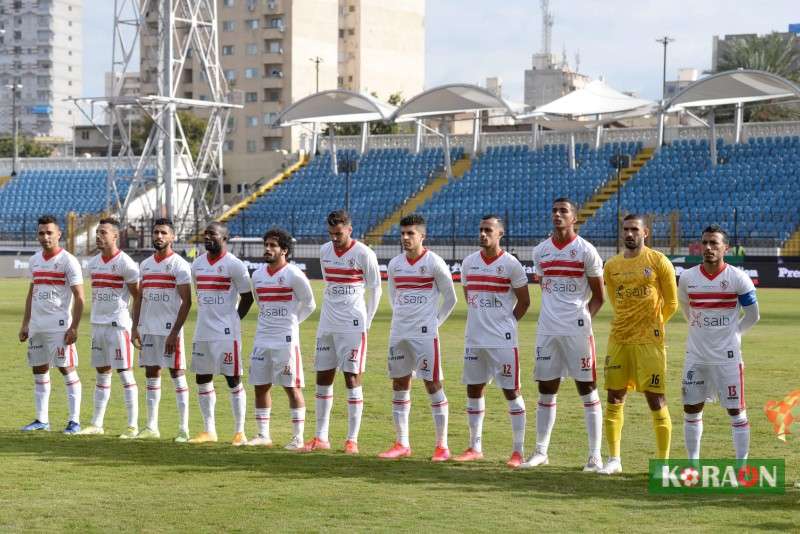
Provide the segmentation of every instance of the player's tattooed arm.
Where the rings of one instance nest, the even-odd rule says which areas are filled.
[[[25,310],[21,327],[19,333],[19,339],[21,343],[27,341],[29,334],[29,326],[31,315],[31,311],[33,288],[33,283],[31,282],[29,286],[29,290],[26,299]]]
[[[73,295],[72,314],[72,323],[65,333],[64,340],[65,345],[71,345],[77,340],[77,334],[84,307],[84,291],[83,284],[81,283],[71,286],[71,291]]]

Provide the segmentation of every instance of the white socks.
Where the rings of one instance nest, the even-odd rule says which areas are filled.
[[[411,405],[411,390],[393,391],[392,411],[397,437],[397,443],[405,447],[410,447],[409,438],[409,416]]]
[[[736,459],[747,459],[750,439],[750,428],[746,412],[745,410],[741,410],[739,415],[731,416],[731,423],[734,447],[735,449]]]
[[[581,396],[584,409],[585,424],[586,424],[590,457],[601,458],[602,424],[602,409],[598,392],[595,388],[591,393]]]
[[[329,426],[330,414],[333,404],[333,385],[324,386],[322,385],[317,385],[315,398],[316,416],[316,437],[323,441],[329,441]]]
[[[81,397],[82,389],[80,380],[76,371],[73,371],[63,376],[67,394],[68,416],[69,420],[78,423],[80,419]]]
[[[230,395],[232,410],[234,421],[234,433],[243,433],[244,429],[246,408],[246,393],[244,385],[240,382],[236,387],[230,388]]]
[[[293,437],[298,437],[302,440],[304,433],[304,428],[306,408],[304,407],[300,407],[302,408],[290,409],[290,414],[293,430]]]
[[[96,378],[96,385],[94,395],[94,407],[92,425],[102,429],[104,422],[104,416],[111,393],[111,382],[112,376],[110,372],[108,373],[97,373]]]
[[[485,401],[484,397],[476,398],[467,398],[467,408],[468,424],[470,435],[469,447],[476,452],[482,452],[482,430],[485,413]]]
[[[518,452],[522,455],[524,452],[524,442],[526,422],[526,415],[524,398],[520,395],[513,400],[508,401],[508,405],[509,415],[511,423],[513,436],[513,451]]]
[[[147,417],[147,422],[146,427],[154,431],[158,431],[158,413],[161,396],[161,377],[156,377],[154,378],[146,378],[146,395]]]
[[[203,384],[198,384],[198,396],[200,409],[204,422],[204,428],[205,432],[216,435],[215,418],[216,395],[213,381]]]
[[[448,419],[449,413],[448,402],[443,389],[429,395],[431,406],[431,411],[435,427],[436,441],[436,446],[446,449],[448,448]]]
[[[258,435],[265,438],[271,442],[270,429],[271,408],[255,408],[255,417]]]
[[[49,371],[42,374],[33,374],[34,382],[35,418],[40,422],[47,424],[49,421],[49,400],[51,389]]]
[[[363,411],[363,390],[361,386],[356,387],[348,390],[348,431],[347,440],[357,442]]]
[[[132,370],[123,370],[118,373],[123,386],[124,400],[128,418],[128,427],[138,428],[138,389]]]
[[[188,416],[189,390],[187,380],[185,375],[180,375],[172,379],[175,387],[176,401],[178,420],[178,426],[179,430],[188,434]]]
[[[703,411],[694,414],[684,413],[684,431],[685,445],[688,459],[700,459],[700,447],[703,430]]]
[[[546,394],[540,393],[537,405],[536,418],[536,428],[537,432],[536,451],[542,454],[547,454],[552,431],[555,422],[557,409],[557,394]]]

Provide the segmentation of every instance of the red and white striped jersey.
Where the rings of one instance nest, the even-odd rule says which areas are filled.
[[[565,244],[557,244],[551,237],[534,247],[533,259],[536,272],[540,279],[542,298],[537,329],[537,334],[550,335],[576,335],[587,336],[592,334],[591,317],[586,305],[592,296],[588,281],[588,277],[603,277],[603,263],[594,246],[577,234],[573,240]]]
[[[196,258],[192,264],[191,269],[197,295],[198,309],[194,341],[208,341],[239,340],[241,336],[241,325],[237,310],[239,295],[251,291],[249,274],[244,263],[231,253],[227,251],[211,262],[207,253]]]
[[[365,288],[378,287],[381,282],[380,271],[375,253],[363,243],[353,240],[350,248],[344,251],[337,251],[329,241],[320,247],[320,258],[322,273],[325,281],[324,298],[318,328],[318,333],[341,332],[365,332],[367,328],[367,313],[364,297]]]
[[[404,339],[429,338],[437,337],[438,327],[438,314],[440,302],[441,288],[453,285],[450,269],[441,257],[429,250],[425,250],[422,255],[412,262],[404,253],[393,258],[388,265],[388,282],[390,301],[392,308],[392,318],[390,334],[390,340],[394,341]]]
[[[721,270],[712,276],[706,272],[701,264],[686,270],[679,277],[679,299],[688,316],[687,358],[694,362],[713,364],[741,363],[741,334],[739,330],[739,320],[742,305],[750,305],[756,301],[754,284],[746,273],[735,267],[725,264]]]
[[[513,289],[526,286],[528,281],[524,268],[514,256],[503,251],[493,259],[485,259],[481,251],[476,251],[465,258],[462,263],[461,272],[462,284],[466,284],[467,314],[467,323],[465,333],[465,348],[500,348],[517,346],[517,321],[513,315],[513,310],[517,300]]]
[[[177,290],[177,286],[191,284],[191,268],[189,263],[178,254],[172,253],[158,260],[154,254],[140,263],[140,274],[142,297],[142,307],[140,314],[138,329],[140,333],[163,336],[168,336],[173,327],[182,303],[181,298]]]
[[[44,332],[63,332],[71,325],[72,297],[71,287],[83,283],[81,267],[77,259],[72,255],[63,249],[59,250],[50,256],[44,256],[43,251],[36,252],[29,260],[29,269],[32,283],[31,316],[29,327],[29,335]]]
[[[88,261],[88,270],[92,283],[91,324],[96,325],[109,325],[130,329],[132,324],[128,303],[130,296],[127,284],[137,283],[139,278],[138,264],[124,252],[120,250],[112,258],[104,258],[100,253]]]
[[[314,308],[314,299],[311,286],[305,274],[296,265],[289,263],[272,273],[268,264],[252,273],[254,296],[259,308],[259,313],[254,344],[259,347],[282,346],[292,343],[299,343],[299,325],[298,310]]]

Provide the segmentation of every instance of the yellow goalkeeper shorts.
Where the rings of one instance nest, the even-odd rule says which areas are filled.
[[[609,341],[604,369],[605,389],[610,390],[623,390],[627,389],[642,392],[646,391],[659,394],[665,394],[666,362],[666,349],[664,345],[658,344],[634,344],[624,345]]]

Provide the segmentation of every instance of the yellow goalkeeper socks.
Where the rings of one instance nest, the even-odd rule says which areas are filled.
[[[605,432],[609,450],[609,456],[619,458],[620,456],[620,447],[621,437],[624,420],[624,403],[617,404],[607,403],[604,416]]]
[[[668,459],[669,455],[671,439],[672,425],[671,420],[667,406],[651,412],[656,440],[657,454],[657,459]]]

